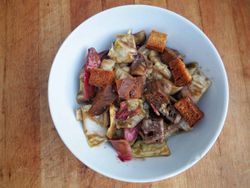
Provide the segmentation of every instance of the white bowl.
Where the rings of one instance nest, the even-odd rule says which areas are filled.
[[[81,24],[69,35],[60,48],[55,58],[51,69],[48,88],[49,106],[53,121],[58,132],[64,143],[75,156],[86,165],[97,172],[104,175],[118,180],[130,182],[151,182],[165,179],[178,174],[186,170],[192,166],[206,154],[215,142],[221,131],[224,123],[227,112],[229,94],[227,76],[221,59],[215,47],[204,33],[197,27],[189,21],[176,13],[160,8],[142,5],[130,5],[109,9],[98,14],[90,18]],[[196,126],[192,132],[178,135],[170,138],[168,142],[172,154],[168,157],[164,157],[148,158],[144,160],[134,160],[127,162],[120,162],[115,152],[108,143],[91,149],[87,144],[81,123],[76,120],[75,115],[75,110],[78,106],[76,102],[76,96],[78,88],[78,78],[80,69],[85,61],[86,53],[88,48],[94,47],[99,51],[109,48],[116,35],[120,33],[125,33],[129,28],[136,32],[143,29],[149,33],[152,29],[167,33],[168,37],[167,46],[177,49],[182,53],[186,55],[185,62],[196,61],[201,65],[202,69],[212,81],[212,85],[200,102],[199,105],[205,114],[205,118]]]

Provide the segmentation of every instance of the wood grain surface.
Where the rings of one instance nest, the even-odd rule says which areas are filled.
[[[172,187],[250,187],[250,57],[250,0],[244,0],[122,0],[0,0],[0,187],[49,187],[91,187],[95,188],[122,187],[130,188],[137,187],[141,188]],[[68,34],[77,26],[86,19],[102,10],[121,5],[134,4],[148,4],[170,9],[189,19],[204,31],[216,46],[221,55],[228,74],[230,90],[230,99],[228,115],[222,132],[216,143],[207,155],[192,168],[181,174],[167,180],[153,183],[137,184],[121,182],[113,180],[98,174],[86,167],[74,157],[61,141],[53,125],[48,107],[47,90],[47,85],[50,68],[54,57],[60,45]]]

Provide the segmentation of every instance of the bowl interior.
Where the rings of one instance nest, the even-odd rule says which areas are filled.
[[[222,62],[215,48],[209,40],[199,29],[186,19],[170,11],[163,9],[149,6],[136,5],[132,6],[124,6],[115,8],[102,12],[87,20],[74,30],[65,41],[59,50],[54,60],[49,79],[49,104],[54,124],[61,138],[68,148],[79,160],[94,170],[106,176],[120,180],[134,182],[147,182],[160,180],[177,174],[192,166],[195,163],[208,151],[215,141],[219,134],[223,126],[227,110],[228,100],[228,87],[226,73]],[[80,69],[85,62],[86,52],[89,47],[94,47],[99,51],[108,49],[115,38],[116,34],[127,32],[128,28],[136,32],[140,30],[144,30],[148,33],[153,29],[163,32],[168,34],[167,46],[174,48],[186,55],[185,62],[198,61],[202,69],[213,82],[209,90],[199,103],[199,105],[206,117],[196,126],[192,132],[181,134],[173,137],[169,139],[168,143],[172,153],[170,157],[164,157],[150,158],[143,160],[134,160],[124,163],[119,161],[115,152],[108,144],[104,144],[98,147],[92,148],[88,146],[83,132],[81,123],[75,120],[75,110],[78,106],[75,100],[78,88],[78,77]]]

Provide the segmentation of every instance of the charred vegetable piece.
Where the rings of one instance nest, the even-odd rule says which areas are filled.
[[[163,63],[167,64],[171,61],[176,59],[177,58],[177,54],[171,49],[166,47],[161,55],[161,59]]]
[[[183,86],[187,85],[191,82],[192,78],[185,66],[184,62],[181,59],[177,58],[169,63],[169,65],[174,81],[175,85],[178,86]]]
[[[159,109],[162,103],[164,103],[168,102],[168,97],[166,95],[162,95],[162,94],[156,91],[156,92],[154,91],[150,92],[152,91],[147,91],[144,95],[147,101],[150,105],[156,114],[156,115],[160,116],[160,113],[158,109]]]
[[[181,118],[180,114],[178,112],[171,103],[166,103],[162,104],[159,110],[161,114],[165,117],[172,123],[176,124],[180,122]]]
[[[117,93],[118,91],[119,98],[125,99],[129,99],[130,97],[130,93],[134,86],[134,78],[124,78],[126,79],[116,80]]]
[[[137,52],[135,42],[134,36],[131,34],[126,34],[124,35],[118,35],[116,40],[112,46],[108,54],[109,57],[118,63],[130,63],[134,60],[134,56],[135,56]]]
[[[133,157],[137,158],[152,157],[162,156],[166,156],[170,155],[170,151],[166,143],[165,142],[161,143],[153,144],[145,144],[143,141],[139,140],[132,146],[132,153]]]
[[[112,137],[113,141],[114,140],[124,139],[124,129],[115,129],[114,133]]]
[[[109,106],[113,103],[116,97],[116,94],[115,94],[111,85],[109,85],[105,87],[105,88],[98,92],[96,96],[93,100],[92,106],[89,111],[89,113],[91,116],[98,115],[102,114],[106,109]]]
[[[124,120],[125,120],[129,117],[133,116],[135,113],[135,111],[129,111],[128,109],[128,105],[126,101],[124,101],[120,103],[120,107],[116,114],[115,118],[117,119]]]
[[[164,77],[168,79],[170,79],[171,75],[171,72],[170,71],[166,65],[159,62],[158,62],[154,64],[153,69],[158,72]]]
[[[129,78],[133,77],[128,73],[130,72],[130,68],[126,66],[122,67],[121,68],[120,64],[116,64],[114,69],[115,73],[115,76],[117,80],[128,78]]]
[[[176,97],[179,99],[187,97],[190,97],[193,101],[193,102],[197,104],[202,97],[210,86],[211,85],[211,81],[198,67],[193,67],[195,68],[189,68],[189,71],[192,71],[192,75],[193,77],[190,85],[183,87]],[[193,69],[195,70],[192,70]]]
[[[102,143],[107,141],[108,140],[104,137],[106,136],[101,136],[97,134],[86,134],[87,141],[89,146],[92,147],[98,146],[98,145],[102,144]]]
[[[180,114],[179,114],[171,103],[171,101],[168,95],[163,95],[165,94],[156,91],[150,92],[149,91],[145,93],[145,97],[148,102],[151,106],[156,114],[157,115],[159,116],[161,114],[165,117],[171,122],[174,123],[178,123],[181,119],[181,118]]]
[[[148,57],[151,50],[147,48],[146,49],[146,45],[142,45],[138,50],[138,53],[142,55],[143,55],[143,56],[145,59],[145,61],[148,60]]]
[[[146,68],[145,64],[145,60],[143,56],[144,55],[138,54],[134,61],[133,62],[130,68],[130,74],[134,76],[143,76],[145,74]]]
[[[165,137],[164,130],[164,122],[162,118],[158,119],[154,119],[156,120],[148,119],[144,119],[142,123],[140,135],[142,136],[144,143],[148,144],[155,143],[160,143],[164,142]]]
[[[171,73],[167,66],[168,65],[166,65],[161,62],[160,55],[159,53],[153,50],[151,50],[149,54],[149,58],[151,62],[152,61],[154,63],[152,67],[154,71],[158,72],[160,74],[164,77],[168,79],[171,77]]]
[[[142,101],[141,100],[131,99],[130,100],[121,102],[120,104],[120,108],[119,109],[116,113],[116,119],[119,120],[126,120],[138,114],[143,113],[144,113],[142,105]],[[133,105],[132,107],[130,106]]]
[[[104,127],[106,128],[109,124],[109,122],[108,111],[105,111],[105,112],[99,115],[95,116],[88,116],[88,118],[89,118],[95,122],[99,125]],[[83,120],[82,113],[87,113],[91,107],[93,105],[84,105],[80,107],[77,111],[76,116],[77,114],[77,119],[79,120]]]
[[[141,31],[133,34],[135,41],[136,45],[141,45],[145,42],[146,38],[146,34],[145,31]]]
[[[115,65],[115,61],[111,59],[104,59],[101,64],[101,67],[100,68],[104,70],[107,70],[112,71],[113,70]]]
[[[116,123],[117,128],[132,128],[142,121],[146,114],[145,110],[143,108],[143,101],[139,99],[129,99],[131,100],[123,101],[120,105],[120,109],[117,111],[116,116]]]
[[[183,119],[177,124],[180,129],[186,131],[191,131],[193,127],[192,127]]]
[[[119,97],[119,98],[124,99],[136,98],[140,98],[142,94],[144,85],[144,78],[142,77],[130,77],[121,80],[117,80],[116,83],[117,90]]]
[[[145,81],[144,77],[140,76],[139,77],[135,77],[133,87],[131,91],[130,92],[130,98],[135,99],[141,98],[142,96],[143,91],[144,87],[144,83]]]
[[[191,83],[188,87],[189,90],[191,95],[191,99],[196,103],[198,103],[198,102],[210,86],[211,85],[211,81],[198,67],[195,72],[193,74],[193,78]]]
[[[134,127],[144,119],[145,115],[145,113],[139,113],[135,115],[126,119],[127,120],[117,120],[117,127],[120,128],[132,128]]]
[[[148,56],[149,60],[153,62],[154,63],[160,62],[161,64],[160,53],[154,50],[150,50]]]
[[[113,147],[116,151],[118,155],[118,158],[122,161],[128,161],[132,159],[132,153],[131,148],[127,140],[126,140],[120,139],[122,140],[109,140],[111,143]]]
[[[180,100],[176,103],[175,102],[175,107],[180,113],[184,120],[188,123],[190,127],[193,127],[199,120],[203,118],[204,114],[198,107],[197,105],[193,103],[192,99],[191,99],[188,97],[187,97]]]
[[[152,91],[156,91],[162,94],[163,95],[172,95],[176,93],[182,89],[182,87],[178,87],[173,84],[170,80],[164,79],[160,79],[162,80],[156,80],[149,82],[147,86],[148,90]]]
[[[109,115],[107,109],[105,112],[99,115],[95,116],[90,116],[91,119],[100,125],[106,128],[107,128],[107,127],[109,124]]]

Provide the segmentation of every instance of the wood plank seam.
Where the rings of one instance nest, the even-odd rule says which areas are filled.
[[[166,4],[165,8],[168,9],[168,0],[165,0],[165,4]]]
[[[246,78],[244,74],[244,67],[243,58],[240,54],[240,62],[241,66],[243,69],[243,79],[245,91],[246,91],[247,101],[249,109],[250,111],[250,98],[248,90],[246,84],[247,83]],[[237,30],[236,20],[235,16],[233,12],[233,8],[231,5],[231,11],[230,9],[233,18],[233,22],[235,30]],[[238,45],[237,46],[240,53],[241,51],[240,46],[240,42],[238,37],[236,37],[236,40]],[[244,27],[246,24],[243,18],[242,14],[241,9],[237,9],[239,10],[241,14],[241,18],[244,24],[243,23]],[[235,31],[236,33],[238,32],[236,31]]]
[[[198,0],[199,12],[200,21],[201,27],[200,29],[203,31],[204,31],[203,23],[202,14],[200,3],[200,0]]]
[[[1,160],[3,160],[1,165],[0,172],[0,179],[4,186],[5,184],[6,186],[6,165],[5,161],[6,159],[6,120],[5,115],[6,117],[6,111],[5,92],[6,72],[6,56],[7,48],[6,50],[7,44],[7,4],[7,0],[5,0],[1,3],[5,4],[3,6],[5,7],[4,14],[4,37],[3,35],[4,40],[2,44],[0,45],[3,45],[3,52],[2,50],[3,56],[3,67],[2,84],[0,87],[2,91],[1,105],[0,110],[1,108],[1,117],[3,121],[2,127],[1,129],[2,133],[0,140],[1,146],[2,148],[0,149],[4,152],[0,155],[2,155]]]

